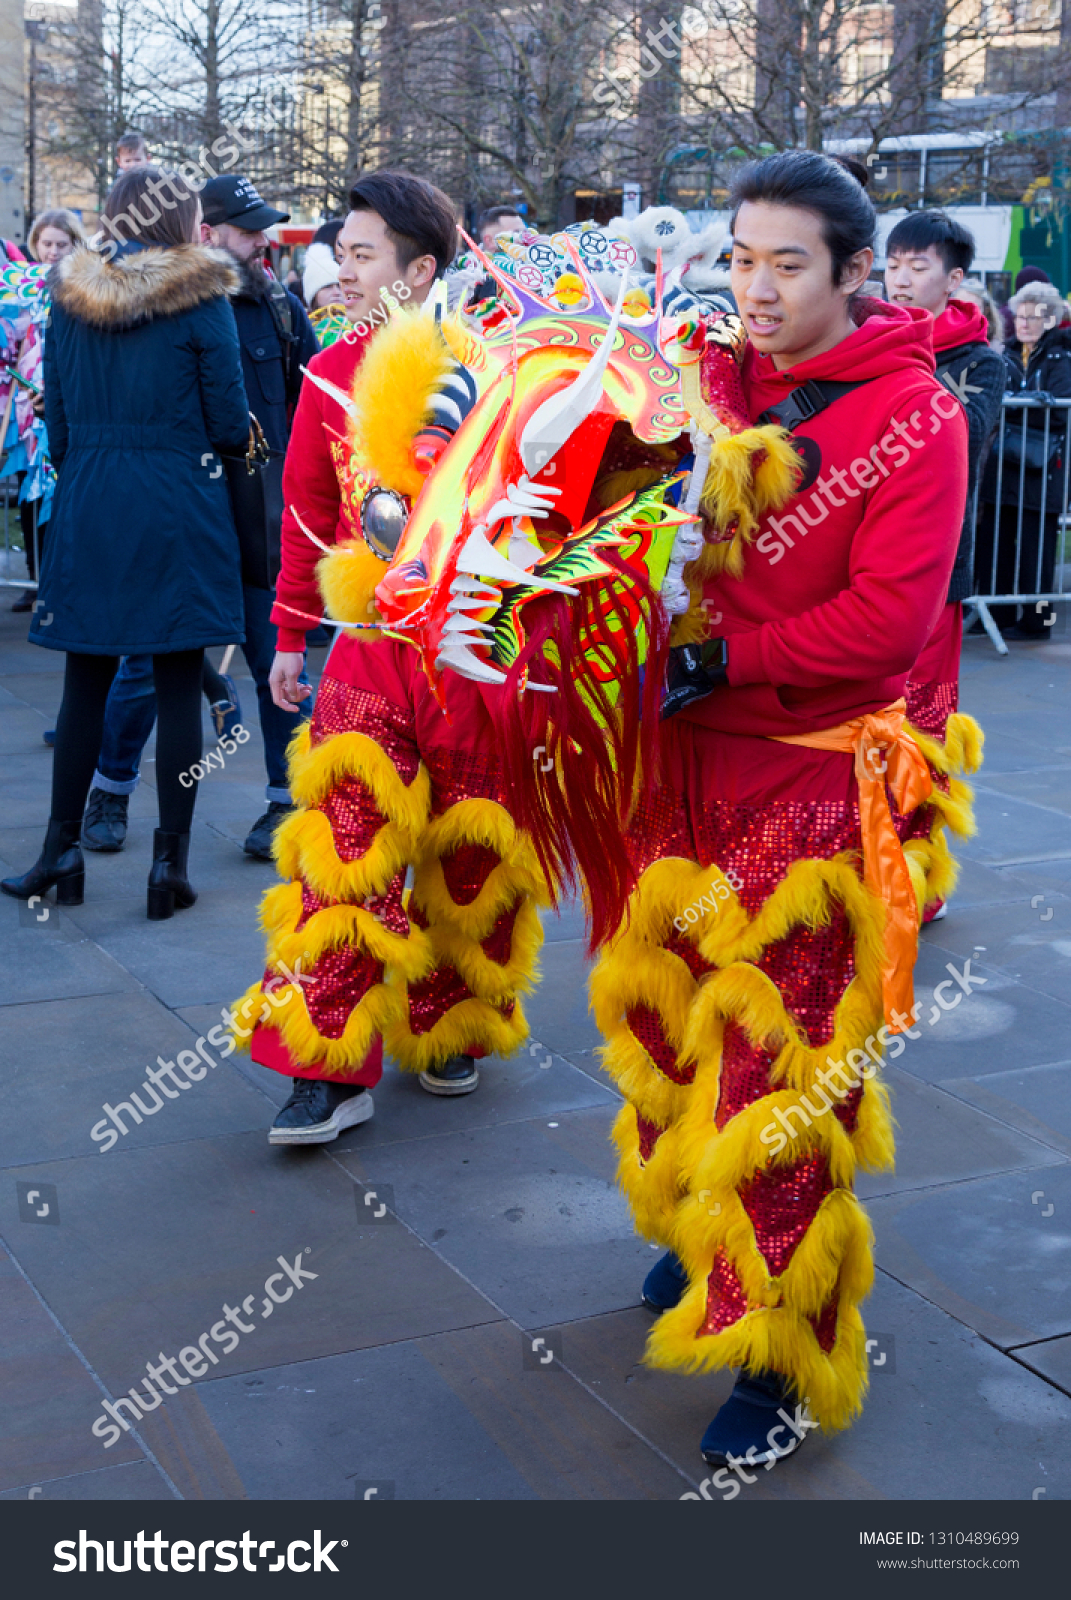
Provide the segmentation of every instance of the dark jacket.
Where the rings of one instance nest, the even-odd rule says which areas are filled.
[[[1000,353],[988,344],[985,317],[974,304],[953,300],[935,323],[934,332],[937,377],[964,405],[968,423],[968,487],[967,504],[948,594],[948,604],[964,600],[973,592],[972,557],[975,499],[986,454],[999,423],[1001,402],[1005,386],[1005,365]]]
[[[48,648],[93,654],[165,653],[241,640],[243,611],[237,539],[223,470],[214,451],[245,448],[248,412],[235,327],[227,296],[238,286],[233,266],[226,254],[194,245],[167,248],[124,245],[113,262],[93,250],[76,250],[60,262],[51,277],[52,313],[44,360],[47,427],[58,480],[31,639]]]
[[[1057,515],[1062,511],[1069,409],[1036,406],[1026,409],[1026,462],[1023,466],[1024,443],[1023,410],[1008,410],[1004,426],[1004,457],[1000,497],[1002,504],[1016,504],[1022,495],[1023,505],[1039,510],[1042,502],[1042,486],[1046,479],[1045,496],[1046,515]],[[1013,394],[1038,393],[1060,399],[1071,399],[1071,329],[1056,327],[1045,333],[1034,347],[1024,369],[1022,344],[1014,339],[1004,350],[1006,391]],[[993,505],[997,499],[998,450],[994,447],[987,460],[981,497]],[[1048,422],[1048,444],[1045,437],[1046,418]]]
[[[232,302],[241,350],[242,367],[250,409],[257,418],[272,451],[285,452],[289,436],[291,419],[299,397],[303,375],[301,369],[318,353],[319,345],[304,307],[290,291],[285,292],[290,312],[291,338],[285,344],[268,298],[239,293]]]

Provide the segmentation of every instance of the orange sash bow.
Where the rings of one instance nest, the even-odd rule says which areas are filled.
[[[889,806],[886,780],[901,814],[911,811],[927,799],[933,788],[931,771],[917,743],[904,728],[906,703],[902,698],[879,713],[870,714],[822,731],[794,736],[776,736],[777,742],[854,754],[858,787],[865,885],[886,904],[882,982],[884,1016],[890,1033],[902,1032],[902,1025],[895,1020],[897,1011],[909,1024],[913,1001],[913,973],[917,952],[919,916],[915,891]]]

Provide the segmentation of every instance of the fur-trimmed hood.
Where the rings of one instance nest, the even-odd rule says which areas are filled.
[[[109,261],[95,249],[76,249],[58,263],[50,279],[53,302],[81,321],[101,329],[119,331],[156,318],[176,315],[222,295],[234,295],[239,287],[239,274],[228,252],[195,244],[171,247],[151,246],[126,252]]]

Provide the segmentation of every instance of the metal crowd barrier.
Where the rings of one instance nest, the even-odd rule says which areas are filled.
[[[999,654],[1009,653],[990,606],[1010,604],[1039,608],[1047,627],[1066,620],[1066,613],[1055,610],[1071,598],[1067,560],[1069,484],[1071,480],[1071,401],[1037,393],[1028,395],[1006,394],[983,481],[992,484],[995,461],[995,505],[981,498],[981,484],[975,497],[972,550],[974,592],[964,603],[964,629],[979,619]],[[1023,567],[1024,521],[1037,517],[1037,555]],[[1030,470],[1027,460],[1028,445],[1041,445],[1035,453],[1043,463],[1054,454],[1053,469]],[[1003,493],[1010,486],[1013,500],[1002,506]],[[1037,505],[1027,505],[1028,492],[1037,494]],[[1051,556],[1051,577],[1045,586],[1045,570]],[[991,540],[992,549],[986,561],[983,547]],[[1044,414],[1041,428],[1036,423],[1037,412]],[[1013,579],[1009,590],[1006,580],[1009,571]]]
[[[3,523],[3,538],[0,547],[0,587],[7,589],[36,590],[38,586],[37,580],[29,576],[20,521],[20,510],[18,502],[19,485],[16,476],[10,475],[0,479],[0,517]],[[34,571],[40,573],[41,535],[34,517],[30,536],[33,542]]]

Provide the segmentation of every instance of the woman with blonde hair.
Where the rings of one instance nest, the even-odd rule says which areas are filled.
[[[29,251],[35,261],[51,266],[74,248],[88,242],[87,236],[77,215],[67,208],[52,208],[39,213],[32,224],[28,238]]]

